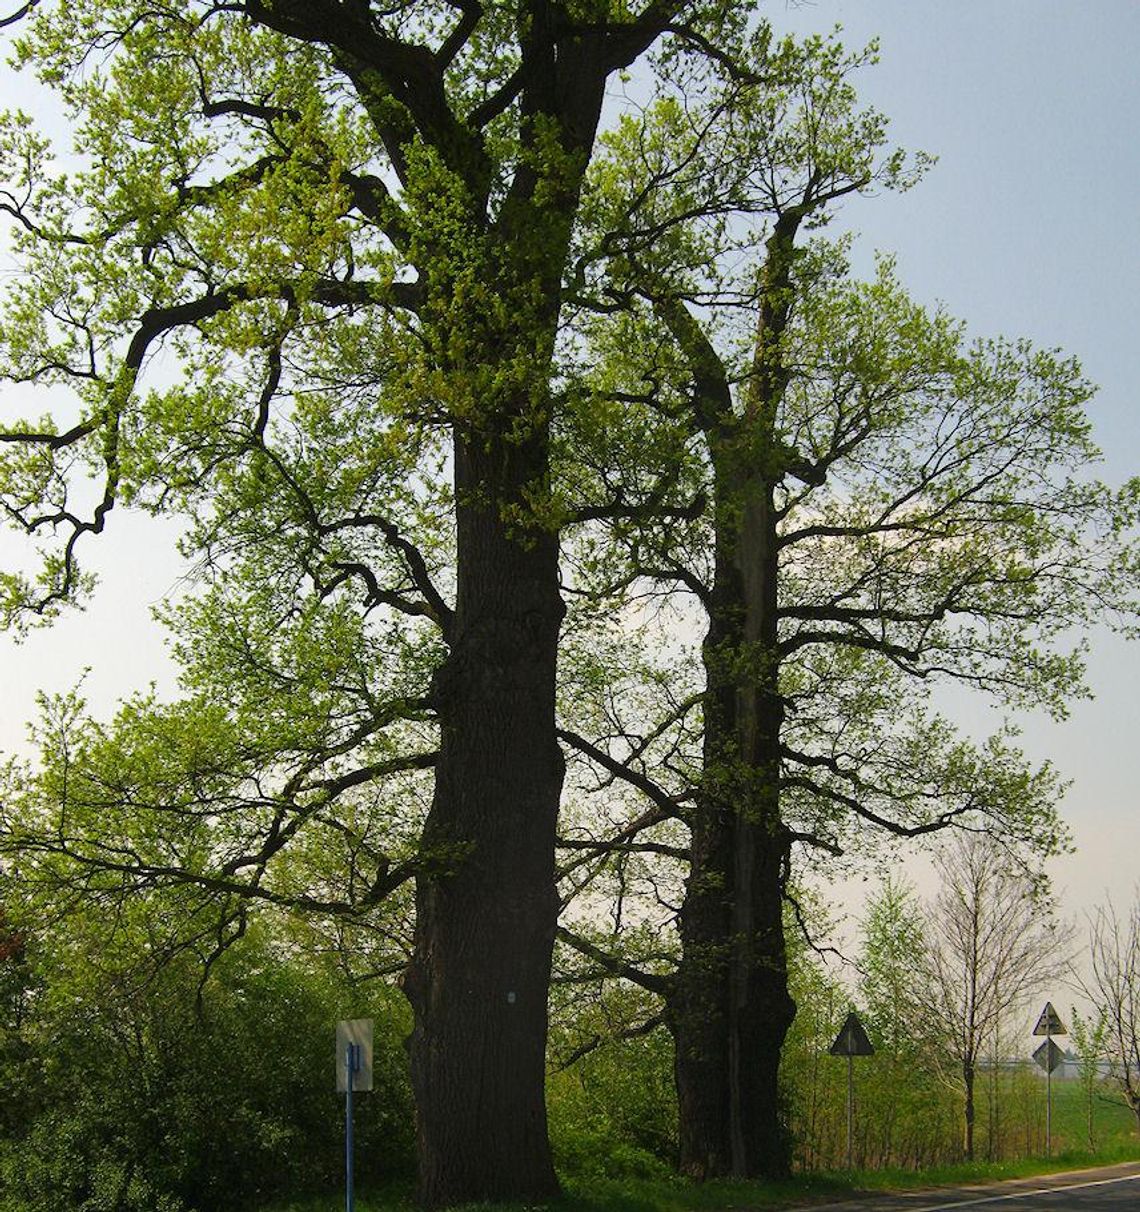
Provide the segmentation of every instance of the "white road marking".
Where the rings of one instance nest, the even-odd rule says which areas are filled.
[[[1140,1181],[1140,1173],[1106,1179],[1094,1180],[1060,1186],[1045,1187],[1001,1195],[984,1197],[935,1205],[927,1205],[908,1210],[908,1212],[945,1212],[945,1210],[981,1205],[1056,1193],[1061,1193],[1131,1181]]]

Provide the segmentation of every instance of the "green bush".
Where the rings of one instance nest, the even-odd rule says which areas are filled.
[[[678,1153],[676,1096],[673,1085],[673,1054],[671,1036],[663,1026],[625,1039],[623,1035],[658,1011],[655,1003],[640,991],[618,982],[589,992],[577,988],[571,997],[559,997],[565,990],[555,990],[552,1054],[556,1059],[582,1053],[572,1063],[551,1073],[546,1090],[552,1147],[559,1172],[570,1177],[594,1178],[601,1177],[655,1178],[670,1175]]]
[[[44,998],[20,1031],[21,1075],[34,1074],[20,1127],[9,1124],[0,1148],[0,1207],[5,1212],[217,1212],[300,1192],[327,1189],[340,1181],[343,1163],[343,1098],[333,1091],[333,1028],[338,1017],[375,1018],[375,1091],[357,1099],[358,1170],[363,1184],[409,1173],[413,1163],[411,1101],[402,1040],[409,1026],[402,996],[379,985],[364,999],[336,979],[276,952],[271,942],[250,942],[226,955],[197,1001],[199,970],[189,963],[168,967],[143,989],[126,994],[88,984]],[[0,1058],[0,1083],[17,1061],[11,1030]]]

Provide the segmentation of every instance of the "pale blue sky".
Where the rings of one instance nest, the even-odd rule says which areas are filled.
[[[890,116],[894,141],[937,154],[940,160],[923,183],[907,194],[852,202],[842,221],[861,233],[866,257],[875,248],[896,253],[900,277],[918,300],[943,303],[979,333],[1023,336],[1077,356],[1100,390],[1090,409],[1106,459],[1102,476],[1113,481],[1140,474],[1140,309],[1136,302],[1140,285],[1140,6],[1131,0],[822,0],[794,5],[775,0],[765,10],[778,29],[824,33],[841,23],[849,46],[880,36],[882,62],[862,80],[862,95]],[[1140,874],[1140,710],[1140,645],[1095,634],[1089,676],[1097,701],[1076,704],[1067,724],[1025,718],[1025,747],[1035,758],[1050,758],[1073,783],[1064,806],[1079,852],[1051,865],[1064,910],[1077,918],[1108,891],[1122,904],[1132,896]],[[980,706],[966,717],[980,728],[994,721]]]
[[[982,334],[1022,335],[1077,355],[1101,390],[1093,406],[1097,434],[1107,453],[1105,476],[1117,479],[1140,472],[1138,285],[1140,281],[1140,94],[1135,61],[1140,48],[1140,5],[1127,0],[1000,0],[823,0],[795,5],[775,0],[764,10],[779,29],[826,32],[840,22],[851,45],[881,36],[883,62],[862,79],[863,95],[891,116],[894,140],[941,157],[925,182],[908,194],[854,202],[843,221],[861,232],[867,262],[874,247],[896,253],[901,278],[921,301],[940,301]],[[86,615],[70,617],[18,646],[0,636],[0,750],[19,746],[37,687],[55,691],[71,686],[85,664],[93,667],[86,684],[93,706],[106,712],[119,694],[171,676],[160,634],[149,621],[149,606],[174,586],[181,567],[171,551],[170,531],[118,514],[111,537],[89,546],[89,563],[104,576],[102,589]],[[1135,691],[1140,681],[1140,648],[1097,634],[1090,669],[1096,702],[1077,704],[1067,725],[1029,718],[1024,739],[1032,755],[1051,758],[1074,783],[1065,806],[1080,852],[1053,865],[1066,910],[1076,915],[1110,891],[1121,904],[1134,893],[1140,853],[1140,747]],[[966,721],[982,729],[998,722],[978,707]],[[0,560],[12,548],[0,540]]]

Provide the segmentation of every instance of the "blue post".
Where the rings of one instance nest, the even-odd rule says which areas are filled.
[[[354,1163],[353,1140],[353,1091],[355,1074],[359,1071],[361,1060],[361,1045],[349,1043],[346,1049],[346,1069],[347,1073],[346,1090],[346,1212],[354,1212]]]

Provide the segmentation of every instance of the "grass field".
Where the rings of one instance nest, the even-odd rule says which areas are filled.
[[[1077,1080],[1055,1080],[1052,1085],[1052,1145],[1054,1154],[1079,1156],[1100,1155],[1114,1156],[1117,1151],[1137,1148],[1138,1137],[1135,1118],[1112,1087],[1105,1085],[1094,1091],[1092,1107],[1092,1143],[1089,1139],[1088,1098]],[[1044,1080],[1034,1075],[1034,1080],[1009,1090],[1005,1095],[1007,1128],[1003,1141],[1005,1156],[1034,1158],[1045,1154],[1046,1090]],[[986,1150],[988,1135],[988,1115],[983,1093],[979,1090],[979,1120],[976,1130],[976,1153],[981,1156]]]

